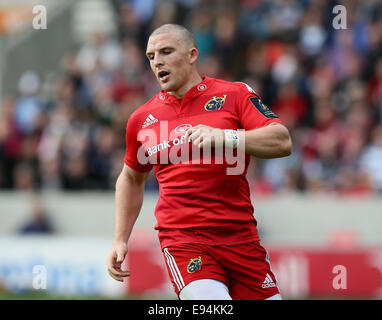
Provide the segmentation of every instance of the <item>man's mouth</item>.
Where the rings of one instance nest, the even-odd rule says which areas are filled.
[[[160,71],[158,74],[159,78],[162,82],[166,82],[168,80],[170,73],[167,71]]]

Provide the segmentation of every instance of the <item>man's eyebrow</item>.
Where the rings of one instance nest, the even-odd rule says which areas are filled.
[[[175,48],[171,46],[166,46],[164,47],[159,49],[159,51],[168,50],[166,49],[171,49],[171,50]]]
[[[161,48],[160,47],[159,51],[162,51],[170,49],[171,50],[173,50],[176,49],[172,46],[166,46]],[[146,56],[155,53],[151,51],[147,51],[146,54]]]

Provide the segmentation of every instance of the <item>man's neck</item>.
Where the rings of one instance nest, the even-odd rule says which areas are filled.
[[[203,79],[202,78],[198,73],[195,73],[186,83],[186,84],[182,86],[182,87],[175,91],[170,91],[168,92],[176,98],[179,99],[183,98],[190,89],[201,82],[202,82]]]

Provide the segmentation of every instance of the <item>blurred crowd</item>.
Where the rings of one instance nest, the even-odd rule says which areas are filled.
[[[113,0],[112,4],[117,18],[118,31],[116,35],[95,34],[90,41],[67,53],[59,66],[58,76],[46,83],[33,71],[26,71],[19,80],[19,94],[14,97],[4,97],[0,111],[0,189],[112,190],[123,164],[125,131],[126,122],[132,112],[160,90],[145,58],[146,41],[151,31],[164,23],[177,23],[185,25],[196,35],[200,54],[198,65],[201,74],[233,81],[242,81],[251,86],[282,120],[289,129],[293,140],[293,154],[286,158],[268,160],[252,159],[248,173],[251,189],[255,194],[265,195],[288,191],[333,193],[343,195],[362,195],[382,192],[382,2],[377,0],[356,1],[296,0],[243,0],[239,1],[215,0]],[[333,7],[341,3],[346,9],[346,29],[335,29]],[[152,171],[146,189],[157,190],[157,182]]]

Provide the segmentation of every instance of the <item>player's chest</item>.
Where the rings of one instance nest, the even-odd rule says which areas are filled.
[[[170,151],[174,152],[180,148],[185,148],[188,143],[184,138],[186,131],[190,128],[201,124],[215,128],[226,129],[237,129],[239,125],[235,110],[234,99],[228,95],[211,95],[209,96],[203,96],[187,103],[162,104],[159,108],[153,110],[148,113],[140,131],[138,138],[144,146],[147,154],[152,155],[168,154]]]
[[[158,108],[153,109],[143,116],[141,128],[144,129],[149,128],[157,133],[168,134],[182,132],[183,126],[193,126],[201,124],[217,128],[229,128],[236,125],[238,120],[236,115],[235,98],[232,94],[227,93],[225,94],[214,94],[204,95],[194,98],[186,98],[180,103],[174,99],[165,103],[158,105]],[[167,133],[162,131],[167,129]]]

